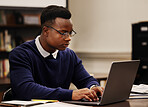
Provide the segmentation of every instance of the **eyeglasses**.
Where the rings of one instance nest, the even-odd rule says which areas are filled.
[[[61,34],[64,39],[68,38],[69,36],[72,37],[77,33],[73,30],[71,32],[67,32],[63,33],[53,27],[48,25],[49,26],[45,25],[46,27],[51,28],[58,32],[60,34]]]

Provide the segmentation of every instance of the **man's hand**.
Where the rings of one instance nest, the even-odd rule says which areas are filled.
[[[90,89],[95,91],[95,93],[97,93],[98,97],[103,95],[104,88],[99,86],[95,86]]]
[[[96,89],[97,90],[93,90],[94,88],[93,89],[83,88],[84,89],[75,90],[73,91],[72,96],[72,100],[82,100],[80,99],[84,98],[90,101],[97,101],[100,99],[98,98],[96,93],[98,90]],[[96,91],[96,92],[95,92],[95,91]]]

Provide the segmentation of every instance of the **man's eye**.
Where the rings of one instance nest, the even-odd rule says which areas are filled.
[[[68,33],[69,32],[65,32],[64,34],[63,32],[63,35],[67,35]]]
[[[71,32],[68,33],[71,34],[72,34],[72,30]]]

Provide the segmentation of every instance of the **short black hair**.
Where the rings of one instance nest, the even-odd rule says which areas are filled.
[[[40,21],[41,19],[41,24],[42,28],[43,26],[46,22],[50,22],[48,23],[53,24],[55,19],[58,17],[66,19],[70,19],[71,18],[71,14],[69,10],[68,9],[63,7],[64,6],[51,5],[49,6],[44,9],[43,10],[41,14]]]

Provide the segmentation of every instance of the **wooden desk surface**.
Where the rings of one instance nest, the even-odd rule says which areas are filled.
[[[116,103],[103,106],[98,106],[101,107],[148,107],[148,99],[128,99],[127,101]],[[99,107],[97,106],[92,106],[95,107]]]
[[[148,107],[148,99],[130,99],[128,100],[130,105],[129,107]]]
[[[129,100],[117,103],[107,105],[99,106],[92,106],[78,105],[73,104],[63,103],[62,102],[57,104],[53,105],[54,103],[45,103],[45,105],[45,106],[44,105],[44,103],[42,106],[41,104],[40,107],[46,107],[47,107],[47,104],[48,104],[49,107],[52,106],[57,107],[61,106],[59,107],[148,107],[148,99],[131,99]],[[37,105],[38,107],[40,105]]]

